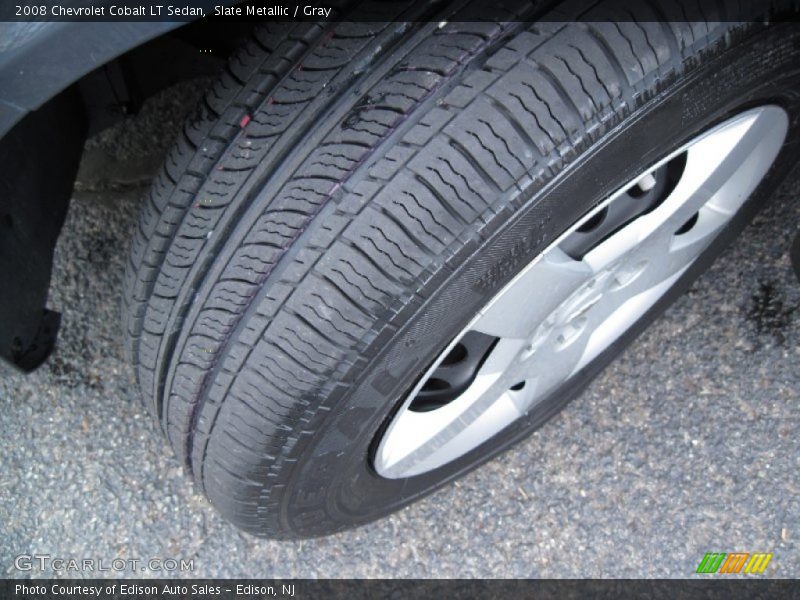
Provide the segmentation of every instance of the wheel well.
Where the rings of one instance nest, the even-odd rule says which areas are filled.
[[[0,358],[26,373],[38,367],[53,350],[61,315],[46,308],[54,250],[68,207],[85,140],[125,117],[136,113],[148,97],[181,81],[216,73],[250,27],[246,24],[216,23],[201,20],[165,34],[133,49],[90,72],[21,120],[0,141],[0,162],[3,166],[0,182],[0,278],[5,284],[0,288]]]

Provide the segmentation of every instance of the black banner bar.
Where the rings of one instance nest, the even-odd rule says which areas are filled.
[[[0,580],[0,598],[7,600],[38,600],[137,599],[247,600],[324,598],[329,600],[432,598],[461,599],[488,599],[555,598],[563,600],[644,598],[649,599],[679,600],[685,598],[702,598],[710,600],[746,600],[797,598],[800,594],[800,581],[791,580],[743,579],[739,577],[684,580],[287,580],[158,580],[152,579],[132,580]]]
[[[64,22],[189,22],[205,18],[220,21],[275,21],[279,22],[324,21],[380,22],[386,20],[386,10],[380,7],[391,4],[428,5],[438,15],[470,3],[464,0],[272,0],[0,0],[0,23]],[[627,6],[631,0],[609,0],[598,5],[590,0],[565,0],[563,6],[556,0],[486,0],[496,7],[499,20],[526,21],[528,12],[534,20],[558,21],[569,20],[571,15],[586,13],[587,20],[627,21],[633,18]],[[766,9],[763,0],[705,0],[715,17],[725,21],[727,14],[742,15],[742,7],[752,7],[753,20],[800,20],[800,0],[775,0]],[[689,21],[702,21],[706,19],[703,2],[689,4],[674,18]],[[406,15],[412,20],[433,20],[431,11],[416,11],[416,15]],[[653,12],[655,19],[669,20],[670,16]],[[528,11],[519,12],[520,5],[528,6]]]

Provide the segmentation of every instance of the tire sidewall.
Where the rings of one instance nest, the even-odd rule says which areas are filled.
[[[324,402],[327,410],[318,410],[308,430],[315,433],[295,441],[278,476],[284,478],[278,503],[280,525],[288,537],[323,535],[374,519],[398,509],[494,457],[541,426],[583,390],[587,384],[697,278],[770,197],[794,165],[800,100],[786,92],[799,77],[792,71],[800,53],[800,31],[787,25],[767,26],[751,24],[691,59],[693,65],[681,76],[650,83],[638,96],[636,109],[619,111],[608,120],[617,122],[596,141],[587,140],[573,161],[543,186],[530,179],[520,181],[522,190],[480,235],[484,241],[472,240],[466,244],[432,277],[387,329],[377,336],[365,356],[369,365],[357,365]],[[487,301],[574,222],[626,182],[699,133],[745,109],[767,103],[777,103],[790,113],[790,126],[785,145],[765,178],[733,220],[663,297],[620,338],[577,375],[503,431],[460,458],[433,471],[407,479],[390,480],[378,476],[370,464],[378,438],[410,389],[439,353]]]

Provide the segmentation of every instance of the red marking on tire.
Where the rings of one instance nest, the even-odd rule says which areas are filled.
[[[240,124],[240,126],[243,130],[247,125],[251,119],[250,115],[246,115],[241,119]]]

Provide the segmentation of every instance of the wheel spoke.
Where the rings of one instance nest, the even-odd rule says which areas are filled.
[[[651,229],[660,227],[678,229],[707,204],[728,215],[732,215],[741,205],[760,181],[763,174],[774,159],[782,140],[764,135],[764,127],[771,127],[770,113],[751,113],[742,117],[733,124],[700,140],[687,150],[686,167],[678,184],[668,199],[649,216]]]
[[[560,329],[553,331],[546,342],[538,347],[537,350],[519,364],[517,378],[526,381],[527,394],[524,409],[529,409],[536,401],[540,400],[573,372],[582,355],[588,339],[589,328],[587,316],[582,322],[570,325],[564,325]]]
[[[478,316],[471,329],[500,338],[527,339],[539,324],[578,286],[592,277],[592,270],[584,261],[577,261],[555,246],[507,286]]]
[[[489,409],[493,399],[497,398],[500,393],[508,388],[507,382],[509,366],[516,357],[522,344],[520,340],[500,340],[486,359],[476,375],[473,383],[458,403],[452,403],[429,413],[408,411],[406,418],[397,421],[391,425],[392,433],[398,440],[413,440],[415,444],[384,444],[381,448],[383,463],[390,472],[413,469],[426,456],[437,451],[450,442],[477,420]],[[437,418],[433,419],[429,416],[435,413]]]
[[[519,409],[511,402],[495,406],[497,398],[509,388],[509,365],[517,356],[521,343],[515,340],[501,340],[489,356],[477,374],[473,385],[463,394],[459,401],[435,410],[437,418],[432,420],[429,413],[408,412],[407,418],[399,420],[391,426],[396,429],[392,432],[397,439],[414,440],[414,444],[382,445],[381,449],[383,462],[388,473],[402,472],[412,474],[425,467],[426,457],[459,451],[463,439],[471,439],[477,428],[493,427],[508,417],[507,424],[520,415]]]

